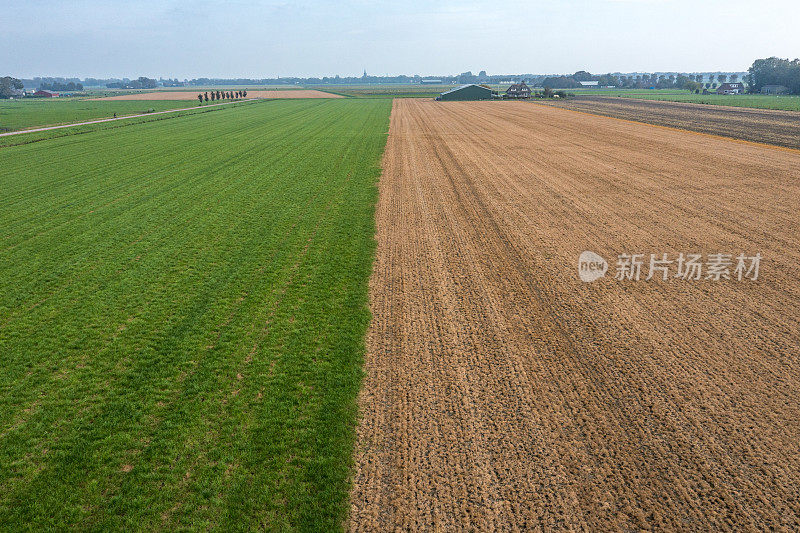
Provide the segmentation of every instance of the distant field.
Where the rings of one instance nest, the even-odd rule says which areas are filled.
[[[146,112],[150,109],[157,111],[196,106],[198,101],[101,101],[71,98],[47,99],[0,100],[0,132],[13,131],[43,126],[63,124],[78,122],[101,118],[110,117],[116,112],[118,116],[139,114]]]
[[[684,93],[674,95],[654,94],[641,94],[621,95],[626,97],[653,100],[693,103],[739,107],[792,111],[800,111],[800,96],[749,95],[700,95]]]
[[[361,98],[432,98],[455,87],[451,85],[441,86],[417,85],[399,85],[371,86],[325,86],[323,90],[333,92],[345,96]]]
[[[158,91],[126,94],[108,97],[98,98],[101,101],[144,101],[159,100],[182,101],[197,101],[197,95],[206,91],[202,89],[197,89],[192,91],[188,90],[176,91]],[[337,94],[315,90],[248,90],[247,98],[287,99],[286,98],[296,99],[309,98],[342,98]]]
[[[0,497],[0,530],[27,528],[34,530],[337,530],[344,521],[365,330],[369,321],[367,287],[375,243],[374,202],[391,101],[338,99],[262,101],[193,115],[0,148],[2,207],[0,211]]]
[[[181,108],[197,107],[197,94],[205,91],[200,89],[178,91],[124,92],[106,96],[97,93],[91,98],[71,98],[0,100],[0,133],[28,129],[37,127],[73,123],[108,117],[141,114],[150,110],[159,111]],[[313,90],[291,89],[278,91],[268,90],[248,90],[248,97],[277,99],[292,98],[342,98],[342,95]]]
[[[794,111],[800,111],[800,96],[748,95],[742,95],[692,94],[685,90],[669,89],[654,90],[640,89],[567,89],[567,91],[577,95],[586,96],[610,96],[665,101],[692,103],[738,107]]]
[[[175,119],[189,115],[219,112],[234,108],[260,104],[263,100],[246,100],[242,101],[225,103],[222,105],[210,105],[182,107],[177,105],[177,110],[167,110],[163,112],[157,112],[133,115],[123,115],[116,120],[94,123],[90,121],[84,125],[61,127],[55,126],[56,129],[46,129],[42,131],[25,130],[14,132],[6,132],[0,136],[0,148],[4,147],[15,146],[61,137],[91,133],[103,130],[110,130],[130,127],[147,122],[158,122]],[[108,120],[103,117],[95,120]]]
[[[534,100],[538,105],[552,105],[575,110],[653,124],[672,127],[757,142],[772,144],[791,148],[800,149],[800,114],[781,110],[718,106],[650,99],[595,96],[579,96],[575,98],[560,100]]]

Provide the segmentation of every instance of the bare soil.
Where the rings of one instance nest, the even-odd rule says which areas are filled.
[[[580,96],[573,99],[557,101],[535,101],[575,110],[630,120],[706,133],[793,148],[800,148],[800,116],[798,112],[659,101],[629,98],[592,96]]]
[[[92,100],[102,100],[106,101],[123,100],[140,100],[144,101],[155,100],[197,100],[197,94],[207,91],[198,89],[196,92],[188,91],[159,91],[144,93],[135,93],[109,97],[97,98]],[[247,98],[290,99],[323,98],[341,98],[344,96],[315,90],[248,90]]]
[[[440,102],[395,99],[377,210],[377,255],[370,287],[373,319],[368,338],[349,526],[352,531],[441,530],[798,530],[800,522],[800,152],[566,111],[555,107],[516,102]],[[616,281],[611,274],[591,284],[579,281],[576,259],[584,249],[597,252],[612,264],[620,253],[762,253],[759,281]]]

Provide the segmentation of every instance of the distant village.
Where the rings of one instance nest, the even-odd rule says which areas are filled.
[[[684,73],[674,72],[593,74],[587,71],[579,71],[569,75],[510,74],[490,75],[484,69],[475,75],[470,70],[457,75],[441,76],[374,76],[364,71],[361,76],[306,77],[248,78],[199,78],[189,79],[140,77],[136,79],[65,78],[35,77],[30,79],[0,78],[0,98],[40,97],[47,98],[72,95],[86,90],[113,89],[147,90],[162,87],[191,87],[228,85],[267,86],[339,86],[402,85],[460,86],[469,85],[512,87],[521,83],[530,88],[569,89],[615,88],[624,89],[673,89],[688,90],[697,94],[740,94],[744,93],[781,94],[800,94],[800,62],[771,57],[756,60],[747,72],[706,72]]]

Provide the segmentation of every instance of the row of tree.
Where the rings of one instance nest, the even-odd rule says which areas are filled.
[[[212,91],[198,94],[197,97],[201,105],[204,102],[228,99],[238,99],[247,97],[247,88],[239,91]]]
[[[83,91],[84,87],[81,83],[71,81],[66,83],[62,82],[44,82],[39,85],[39,90],[60,91],[65,91],[70,92],[79,91]]]
[[[107,83],[106,88],[123,89],[152,89],[158,87],[160,83],[156,80],[145,77],[139,77],[138,79],[134,80]]]
[[[600,86],[627,88],[683,89],[693,91],[699,90],[704,87],[703,82],[706,78],[706,74],[655,74],[621,75],[610,74],[594,75],[586,71],[580,71],[570,76],[555,76],[547,77],[534,81],[535,85],[562,89],[579,88],[583,85],[579,82],[597,81]],[[712,74],[708,76],[709,81],[704,85],[708,88],[717,88],[715,79],[724,84],[729,78],[731,82],[737,82],[739,74],[722,74],[716,75]]]
[[[582,87],[581,83],[570,76],[550,76],[534,82],[534,85],[551,88],[560,89],[578,88]]]
[[[696,74],[659,74],[644,74],[633,76],[617,76],[609,74],[597,78],[601,85],[611,85],[624,88],[653,88],[665,89],[672,88],[692,90],[698,88],[702,88],[705,80],[708,79],[706,87],[717,86],[715,79],[720,83],[733,82],[737,82],[739,78],[739,74],[733,74],[729,75],[725,74],[714,75]]]
[[[756,60],[750,68],[747,78],[749,92],[758,93],[765,85],[776,85],[786,87],[791,94],[800,94],[800,59],[791,60],[774,57],[769,58]]]

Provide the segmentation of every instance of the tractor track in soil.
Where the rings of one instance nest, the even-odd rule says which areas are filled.
[[[521,530],[542,529],[797,529],[800,525],[800,218],[800,153],[517,102],[439,102],[395,99],[377,210],[377,255],[370,286],[373,320],[368,337],[349,526],[350,530],[437,529]],[[762,253],[759,281],[615,281],[612,276],[618,253]],[[595,283],[583,284],[577,277],[577,257],[584,250],[593,250],[610,261],[612,273]]]
[[[800,149],[800,112],[666,101],[621,97],[586,96],[563,100],[535,100],[536,103],[556,106],[577,111],[691,131],[796,149]]]

